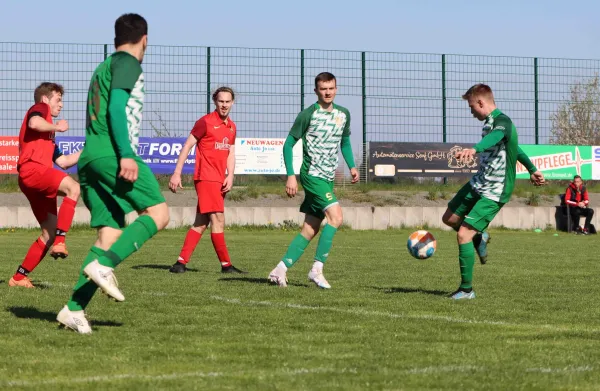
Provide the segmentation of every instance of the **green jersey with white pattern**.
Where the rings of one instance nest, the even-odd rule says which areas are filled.
[[[518,137],[516,128],[510,118],[496,108],[485,120],[482,132],[483,140],[473,148],[480,154],[480,163],[478,172],[474,175],[470,182],[473,189],[481,196],[500,203],[506,203],[510,200],[514,187],[516,176],[516,165],[518,153]]]
[[[319,104],[315,103],[303,111],[298,115],[289,133],[297,139],[302,139],[303,145],[303,161],[300,174],[309,175],[331,181],[335,179],[335,172],[338,167],[338,154],[342,137],[350,135],[350,112],[345,108],[334,103],[332,112],[322,109]]]
[[[88,92],[86,127],[86,142],[78,163],[81,168],[91,161],[100,158],[117,156],[117,149],[111,133],[108,111],[110,91],[116,89],[127,90],[130,94],[126,107],[127,127],[129,141],[133,152],[137,155],[144,97],[144,77],[140,62],[133,56],[126,52],[120,51],[114,53],[97,67],[92,77]]]

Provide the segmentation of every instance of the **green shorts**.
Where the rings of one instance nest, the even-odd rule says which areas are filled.
[[[117,159],[113,156],[94,160],[78,169],[82,198],[91,215],[91,228],[109,227],[120,229],[125,226],[125,215],[133,211],[142,211],[148,208],[165,202],[156,178],[150,169],[139,157],[135,157],[138,167],[138,179],[133,183],[127,182],[118,177],[120,168]]]
[[[325,219],[325,210],[334,205],[339,203],[333,191],[334,184],[333,181],[328,181],[324,179],[304,174],[300,174],[300,182],[304,189],[305,197],[300,209],[300,211],[306,214],[311,215],[320,219]]]
[[[481,196],[474,191],[470,183],[466,183],[448,204],[448,208],[455,214],[464,218],[464,222],[474,228],[479,232],[483,232],[488,226],[503,206],[503,203],[497,202]]]

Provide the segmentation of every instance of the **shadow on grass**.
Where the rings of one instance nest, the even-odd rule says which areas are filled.
[[[51,312],[40,311],[33,307],[17,307],[13,306],[7,308],[7,312],[11,313],[16,317],[22,319],[35,319],[52,323],[56,323],[57,313]],[[124,323],[109,321],[94,320],[90,322],[93,326],[97,326],[120,327]]]
[[[219,281],[225,281],[230,282],[234,281],[234,282],[238,281],[257,284],[271,285],[271,283],[268,278],[245,277],[234,277],[230,278],[224,277],[226,278],[220,278]],[[288,282],[288,286],[309,287],[309,285],[307,284],[296,283]]]
[[[401,293],[420,293],[438,296],[449,296],[452,292],[447,291],[435,290],[430,290],[419,288],[392,287],[370,287],[370,288],[378,290],[388,294]]]
[[[168,270],[172,267],[169,265],[162,265],[150,264],[146,264],[144,265],[140,265],[132,266],[131,269],[139,270],[140,269],[149,269],[164,270]],[[199,270],[197,269],[191,268],[187,268],[187,272],[199,272]]]

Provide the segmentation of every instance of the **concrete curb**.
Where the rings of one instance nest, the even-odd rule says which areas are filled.
[[[361,230],[370,229],[380,230],[405,226],[411,227],[426,226],[433,228],[450,229],[441,223],[441,218],[447,207],[345,207],[344,212],[344,223],[353,229]],[[528,229],[552,227],[557,229],[562,213],[559,207],[504,207],[492,222],[491,227],[504,227],[514,229]],[[234,225],[276,225],[283,224],[286,220],[299,224],[303,222],[304,215],[298,211],[297,207],[226,207],[225,211],[227,224]],[[0,207],[0,228],[34,228],[39,226],[29,207]],[[171,216],[168,228],[175,228],[192,225],[195,217],[195,207],[170,207]],[[89,224],[90,218],[89,211],[84,207],[76,207],[74,219],[74,224]],[[137,213],[132,213],[127,216],[128,223],[136,219]],[[595,214],[592,223],[598,226],[598,214]]]

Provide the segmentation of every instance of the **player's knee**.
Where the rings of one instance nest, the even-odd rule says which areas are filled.
[[[340,213],[338,214],[333,215],[329,217],[328,216],[327,223],[330,225],[336,228],[339,228],[343,223],[343,215]]]
[[[477,232],[475,230],[468,228],[463,225],[459,230],[457,234],[457,239],[459,244],[465,244],[470,242],[474,239],[473,238]]]
[[[72,199],[76,201],[79,199],[80,195],[80,184],[74,181],[73,182],[68,188],[67,191],[67,197]]]
[[[214,213],[210,215],[210,221],[212,228],[221,231],[224,229],[225,222],[225,218],[223,213]]]
[[[152,207],[147,210],[148,215],[153,219],[156,225],[158,230],[162,230],[168,225],[170,217],[168,207],[166,203],[163,203]]]

